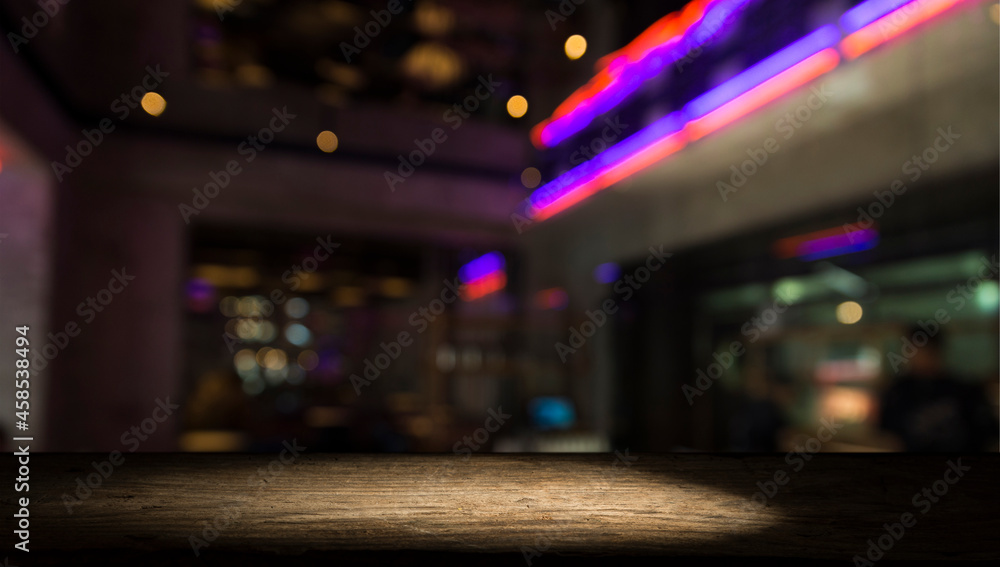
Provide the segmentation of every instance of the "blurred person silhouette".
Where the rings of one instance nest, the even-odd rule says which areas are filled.
[[[906,373],[896,379],[884,393],[881,400],[880,427],[897,438],[897,446],[909,452],[976,452],[986,450],[996,433],[997,425],[992,410],[981,385],[963,381],[945,369],[943,361],[943,335],[941,331],[929,337],[924,347],[918,347],[909,361]],[[909,331],[912,341],[918,334],[929,335],[917,326],[912,326]]]

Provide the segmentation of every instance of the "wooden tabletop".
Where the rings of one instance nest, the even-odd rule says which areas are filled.
[[[205,554],[261,552],[287,556],[330,551],[426,551],[520,556],[527,566],[554,556],[606,554],[840,559],[863,557],[881,542],[885,560],[926,559],[983,560],[1000,558],[998,508],[999,455],[816,454],[811,456],[672,454],[474,454],[466,461],[460,455],[322,454],[288,450],[273,454],[124,454],[114,465],[107,454],[38,454],[30,456],[30,493],[14,493],[10,482],[4,492],[4,514],[10,523],[17,497],[30,496],[30,555],[68,556],[105,550],[154,552],[195,559]],[[11,565],[29,564],[11,544],[4,546]],[[15,457],[7,453],[4,470],[16,471]]]

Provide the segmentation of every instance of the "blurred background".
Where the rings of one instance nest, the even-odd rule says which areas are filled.
[[[990,0],[716,0],[678,1],[540,0],[200,0],[164,2],[2,0],[0,28],[10,44],[0,50],[0,329],[3,345],[15,344],[15,326],[31,325],[30,434],[49,451],[271,451],[294,439],[310,451],[416,452],[607,451],[997,451],[998,366],[999,4]],[[0,416],[6,439],[22,418],[6,406]],[[14,368],[16,353],[0,348],[0,368]],[[11,400],[14,380],[3,380],[0,393]]]

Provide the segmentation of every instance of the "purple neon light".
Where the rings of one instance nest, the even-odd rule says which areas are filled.
[[[878,232],[872,229],[865,229],[848,233],[835,235],[806,242],[799,246],[798,253],[801,259],[809,261],[871,249],[877,245],[879,238]]]
[[[205,300],[209,299],[213,296],[215,289],[213,285],[207,280],[199,278],[193,278],[188,281],[186,288],[188,297],[193,300]]]
[[[822,27],[747,69],[736,76],[688,103],[685,108],[689,119],[697,119],[722,106],[764,82],[815,54],[838,43],[842,36],[836,27],[830,25]]]
[[[869,0],[856,6],[845,13],[840,19],[840,24],[844,31],[849,34],[855,32],[880,18],[910,2],[912,0]]]
[[[490,252],[466,264],[459,270],[458,274],[461,281],[467,284],[494,273],[503,270],[505,266],[505,257],[499,252]]]
[[[599,283],[607,284],[616,281],[621,275],[621,268],[617,263],[611,262],[598,265],[593,272],[594,279]]]
[[[661,73],[663,69],[679,60],[692,50],[705,44],[721,34],[725,25],[707,35],[698,33],[711,22],[726,21],[735,13],[754,0],[721,0],[708,8],[698,23],[694,25],[677,41],[668,42],[649,52],[639,61],[630,65],[626,64],[619,75],[603,90],[569,113],[553,121],[543,128],[541,134],[542,143],[549,148],[558,144],[586,127],[599,116],[608,112],[620,104],[638,89],[641,84]],[[613,68],[617,63],[613,62],[608,66]]]
[[[681,113],[671,113],[653,123],[619,143],[612,146],[594,158],[568,171],[554,180],[533,192],[528,201],[536,209],[542,209],[553,203],[579,186],[602,174],[610,167],[628,158],[637,152],[669,135],[680,131],[685,124]]]

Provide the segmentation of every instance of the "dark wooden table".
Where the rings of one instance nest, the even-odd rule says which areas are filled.
[[[412,564],[421,556],[439,564],[449,558],[486,564],[535,565],[596,562],[608,555],[627,556],[642,562],[664,554],[703,562],[725,556],[737,562],[765,558],[781,564],[808,559],[847,562],[883,543],[881,562],[914,559],[980,561],[1000,559],[1000,488],[1000,455],[891,455],[819,454],[800,462],[781,455],[625,454],[472,455],[467,461],[456,455],[286,454],[128,454],[109,470],[108,454],[37,454],[30,457],[30,555],[14,550],[10,539],[16,502],[11,481],[4,493],[5,550],[10,565],[71,564],[240,564],[278,560],[283,564],[369,563]],[[17,474],[13,455],[2,456],[11,480]]]

